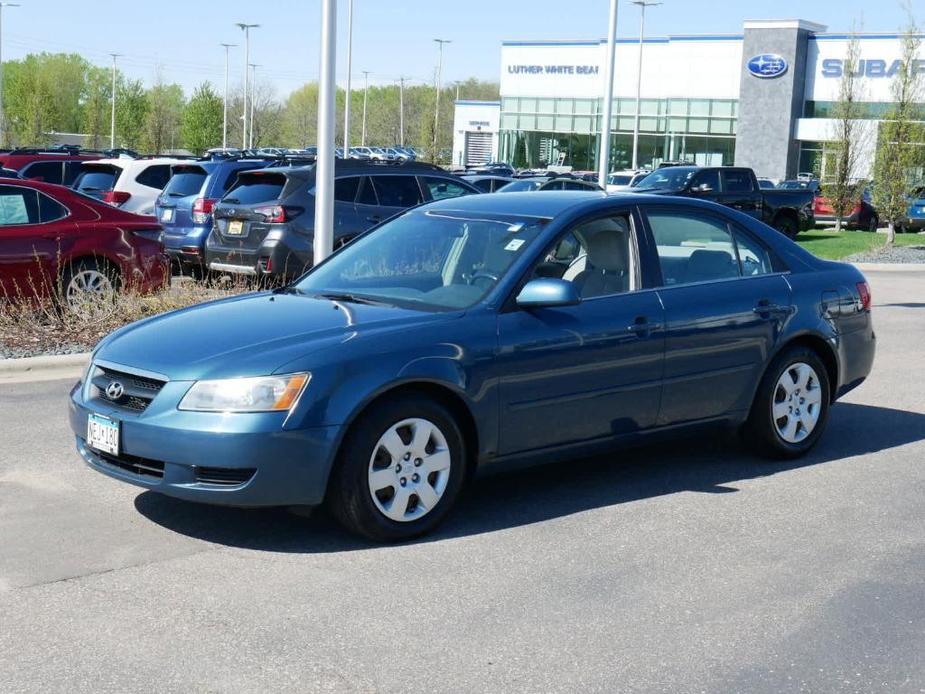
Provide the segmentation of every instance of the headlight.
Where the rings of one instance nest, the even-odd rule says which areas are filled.
[[[294,406],[310,379],[310,374],[305,373],[276,376],[197,381],[185,395],[178,406],[180,410],[218,412],[247,412],[288,411]]]

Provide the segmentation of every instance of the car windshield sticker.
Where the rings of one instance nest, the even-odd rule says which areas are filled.
[[[505,250],[510,251],[517,251],[526,241],[522,239],[513,239],[505,246]]]
[[[516,223],[510,225],[507,230],[508,232],[513,233],[517,233],[525,227],[524,223]]]

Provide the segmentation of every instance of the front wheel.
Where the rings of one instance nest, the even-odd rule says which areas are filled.
[[[407,395],[375,403],[353,426],[343,442],[328,494],[328,503],[335,517],[349,530],[373,540],[391,542],[410,539],[428,532],[437,526],[449,512],[461,490],[465,473],[465,445],[460,429],[452,414],[438,402],[419,395]]]
[[[745,430],[749,442],[763,455],[776,458],[794,458],[804,455],[816,444],[824,429],[828,415],[831,387],[826,369],[816,352],[806,347],[793,347],[784,351],[773,360],[760,383]]]

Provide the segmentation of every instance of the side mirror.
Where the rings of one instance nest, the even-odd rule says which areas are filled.
[[[580,304],[581,299],[577,287],[571,282],[557,278],[538,278],[530,281],[522,288],[516,299],[517,305],[523,308],[535,308],[569,306]]]
[[[709,193],[713,191],[712,186],[708,183],[703,183],[693,187],[692,191],[696,193]]]

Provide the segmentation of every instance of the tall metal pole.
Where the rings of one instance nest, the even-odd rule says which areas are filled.
[[[111,99],[111,143],[110,148],[115,150],[116,142],[115,136],[116,122],[116,80],[117,74],[116,65],[116,61],[120,54],[111,53],[112,61],[112,76]]]
[[[249,29],[259,27],[259,24],[251,24],[239,22],[235,24],[245,32],[244,72],[243,107],[243,120],[242,149],[248,148],[248,83],[249,61]]]
[[[224,87],[223,110],[223,134],[222,145],[223,151],[227,149],[228,112],[229,71],[229,49],[237,44],[221,43],[220,45],[225,48],[225,76]]]
[[[638,153],[640,122],[641,94],[642,68],[645,24],[645,13],[647,7],[661,4],[661,2],[655,2],[651,0],[632,0],[632,4],[639,6],[641,11],[640,18],[640,27],[638,57],[637,81],[635,113],[633,137],[632,160],[632,169],[638,169]]]
[[[353,0],[348,0],[347,17],[347,76],[344,114],[343,159],[349,159],[351,114],[351,98],[352,94],[351,83],[352,59],[353,9]]]
[[[256,86],[256,68],[260,66],[257,64],[251,64],[248,66],[252,69],[251,78],[250,113],[249,122],[250,126],[249,131],[249,135],[248,148],[253,149],[254,145],[255,118]]]
[[[399,78],[400,88],[400,101],[399,124],[400,128],[399,137],[399,145],[404,148],[404,85],[407,78],[401,77]]]
[[[366,147],[367,125],[367,108],[368,86],[368,79],[369,71],[363,71],[364,79],[363,113],[362,116],[361,145]]]
[[[19,7],[18,3],[0,2],[0,147],[5,143],[5,134],[6,136],[2,94],[2,9],[5,7]]]
[[[605,82],[605,90],[601,124],[600,145],[598,160],[598,166],[599,184],[605,187],[609,170],[611,125],[615,53],[615,46],[617,22],[617,8],[618,0],[611,0],[610,7],[607,53],[604,78]]]
[[[317,263],[330,255],[333,249],[335,141],[336,57],[336,12],[337,0],[321,0],[321,25],[317,141],[318,148],[315,173],[316,183],[313,252],[313,262]]]
[[[444,44],[451,43],[451,40],[437,39],[433,39],[439,46],[438,68],[437,66],[436,82],[435,117],[434,124],[432,162],[436,163],[438,161],[439,121],[439,109],[442,72],[443,50]]]

